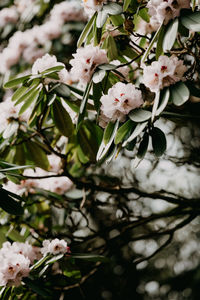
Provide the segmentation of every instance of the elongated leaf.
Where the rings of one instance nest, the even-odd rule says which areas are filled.
[[[80,122],[84,119],[85,111],[86,113],[86,108],[90,92],[92,85],[92,81],[90,81],[87,86],[84,93],[82,101],[80,107],[78,119],[77,125],[77,129],[78,129]]]
[[[93,82],[96,83],[101,82],[105,76],[106,75],[106,71],[104,70],[100,70],[102,69],[98,70],[94,73],[93,78]]]
[[[107,13],[108,14],[113,15],[117,15],[122,13],[123,11],[123,10],[122,6],[116,3],[110,3],[108,4],[103,6],[103,11]]]
[[[158,157],[162,156],[166,149],[167,144],[165,135],[162,130],[156,127],[154,127],[151,132],[152,142],[154,154]]]
[[[77,47],[79,48],[83,43],[86,39],[93,25],[97,15],[97,13],[95,13],[89,21],[82,32],[77,43]]]
[[[103,137],[103,141],[105,145],[108,143],[112,135],[113,129],[114,131],[115,123],[111,122],[109,122],[105,129]]]
[[[171,49],[173,46],[176,39],[177,34],[178,30],[179,22],[178,23],[178,18],[176,18],[168,24],[167,29],[164,36],[163,43],[163,48],[164,52],[171,50]]]
[[[190,92],[186,85],[182,82],[179,82],[174,85],[170,87],[170,100],[177,106],[179,106],[183,104],[189,99],[190,93]]]
[[[99,11],[97,16],[96,23],[97,28],[102,28],[106,21],[108,17],[107,11],[106,13],[104,10],[100,10],[102,11]]]
[[[139,14],[139,15],[144,21],[148,23],[150,21],[150,17],[148,13],[148,9],[146,8],[142,8],[144,9],[140,9]]]
[[[11,80],[6,83],[5,82],[4,88],[12,88],[17,86],[22,83],[29,78],[30,78],[30,75],[26,75],[26,76],[21,77]]]
[[[100,100],[100,99],[102,95],[102,88],[101,83],[96,83],[98,84],[93,84],[93,99],[95,108],[98,113],[101,105]]]
[[[95,254],[89,254],[75,253],[70,256],[76,259],[83,259],[85,260],[97,262],[98,261],[107,262],[108,260],[109,259],[104,256]]]
[[[170,91],[169,88],[166,88],[161,94],[160,99],[160,103],[158,108],[156,112],[156,116],[160,115],[163,111],[167,105],[169,100],[170,95]]]
[[[145,62],[145,61],[149,54],[151,50],[159,35],[161,31],[163,25],[161,24],[154,36],[151,41],[142,58],[141,62]]]
[[[98,68],[104,70],[109,70],[107,71],[112,70],[113,70],[117,68],[117,66],[112,64],[101,64],[103,65],[99,65]]]
[[[130,120],[129,120],[123,124],[118,130],[116,134],[114,142],[116,143],[114,144],[118,144],[122,142],[125,137],[128,133],[128,132],[132,130],[134,126],[134,123]]]
[[[14,200],[12,196],[11,198],[8,193],[5,189],[0,188],[0,207],[8,213],[14,215],[22,215],[23,213],[23,209],[20,203],[20,202]],[[13,196],[15,195],[13,194],[12,194]]]
[[[54,101],[53,104],[53,118],[56,126],[63,136],[69,137],[73,134],[74,128],[71,118],[69,114],[62,105],[60,101]]]
[[[25,101],[31,97],[32,97],[33,94],[38,87],[38,85],[33,85],[35,86],[32,86],[26,91],[22,97],[18,98],[17,102],[14,104],[17,105],[22,102]]]
[[[27,141],[25,145],[26,149],[26,155],[27,159],[31,162],[33,162],[34,165],[41,168],[45,170],[48,170],[49,168],[49,162],[46,154],[42,149],[41,147],[37,145],[37,143],[31,141]]]
[[[123,11],[126,11],[128,8],[132,0],[124,0],[123,9]]]
[[[118,56],[118,52],[115,40],[110,34],[107,39],[107,54],[109,61],[115,60]]]
[[[19,112],[19,116],[20,115],[25,112],[32,103],[36,102],[40,94],[40,90],[38,90],[34,91],[31,95],[30,93],[30,97],[27,98],[26,101],[21,108]]]
[[[151,120],[153,123],[156,113],[159,103],[160,97],[160,91],[157,91],[155,95],[155,99],[154,100],[152,112]]]
[[[163,25],[159,33],[157,42],[156,51],[156,60],[158,60],[159,56],[163,54],[163,41],[165,33],[165,28]]]
[[[152,114],[150,114],[152,113],[148,111],[141,108],[137,108],[139,109],[134,109],[130,114],[129,112],[129,117],[132,121],[137,122],[142,122],[147,120],[150,119]]]
[[[61,71],[64,67],[65,66],[58,66],[60,65],[53,67],[47,69],[42,72],[41,73],[41,74],[46,75],[48,75],[52,73]]]
[[[20,97],[22,97],[27,90],[29,88],[22,86],[21,87],[17,89],[13,95],[11,100],[13,101],[17,101]]]
[[[114,126],[114,128],[112,128],[112,134],[109,129],[109,133],[107,137],[106,135],[105,137],[105,131],[104,133],[104,137],[98,151],[97,156],[97,161],[103,158],[106,153],[107,153],[111,146],[115,137],[119,124],[119,120],[117,120]],[[108,142],[108,137],[109,135],[110,137]],[[105,141],[108,143],[105,144]],[[104,138],[105,140],[104,142]]]
[[[200,31],[200,13],[199,11],[197,12],[193,12],[190,14],[185,15],[187,16],[182,16],[181,19],[182,24],[188,29],[193,31],[198,32]]]
[[[144,129],[148,123],[149,122],[143,122],[145,123],[141,123],[137,124],[137,125],[133,132],[128,139],[124,142],[122,146],[124,147],[130,142],[134,140]]]
[[[149,142],[149,134],[146,132],[144,135],[142,140],[140,144],[138,149],[137,156],[139,159],[143,159],[147,151]]]

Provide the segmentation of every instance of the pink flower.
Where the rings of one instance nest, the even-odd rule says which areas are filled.
[[[105,50],[101,49],[97,46],[95,47],[91,45],[87,45],[87,46],[77,49],[77,53],[73,54],[74,59],[70,60],[70,64],[72,65],[71,74],[79,80],[84,83],[88,83],[90,80],[94,72],[96,67],[101,64],[108,63],[108,61]]]
[[[159,61],[155,61],[149,66],[144,66],[143,69],[143,83],[153,92],[154,92],[158,91],[167,86],[169,86],[181,80],[184,80],[183,76],[187,69],[184,65],[182,60],[178,60],[178,58],[174,55],[170,57],[166,56],[160,56],[158,60]]]
[[[56,238],[57,239],[51,240],[53,241],[45,240],[43,242],[43,248],[41,248],[41,252],[43,255],[50,254],[57,255],[55,254],[63,253],[63,254],[68,252],[67,242],[62,239],[63,240],[60,240]]]
[[[180,14],[180,10],[186,8],[190,8],[190,0],[150,0],[149,2],[148,0],[147,8],[149,9],[149,13],[153,20],[161,24],[164,22],[164,24],[166,24],[172,19],[179,16]]]
[[[103,95],[100,100],[102,104],[101,109],[103,115],[104,115],[103,119],[107,118],[111,121],[116,121],[118,118],[122,123],[125,119],[127,114],[132,110],[136,108],[141,106],[143,103],[142,94],[140,90],[136,89],[134,85],[130,83],[129,84],[125,84],[120,82],[117,82],[113,87],[108,90],[108,95]]]

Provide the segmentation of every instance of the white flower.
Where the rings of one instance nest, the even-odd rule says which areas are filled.
[[[153,20],[161,24],[164,22],[164,24],[166,24],[172,19],[179,16],[180,14],[180,10],[186,8],[186,9],[190,8],[190,0],[150,0],[147,5],[148,10],[149,8],[149,13]]]
[[[43,247],[41,248],[41,252],[43,255],[50,254],[57,255],[55,254],[63,253],[63,254],[68,252],[67,242],[62,239],[63,240],[60,240],[56,238],[50,242],[49,240],[44,240],[43,243]]]
[[[120,82],[117,82],[113,87],[108,90],[108,95],[103,95],[100,100],[102,104],[101,108],[102,114],[106,117],[111,121],[116,121],[117,119],[120,121],[124,121],[126,117],[127,114],[132,110],[142,105],[143,103],[142,94],[140,90],[136,89],[134,85],[130,83],[129,84],[125,84]]]
[[[82,0],[83,6],[85,11],[87,15],[91,16],[96,11],[100,11],[104,3],[108,3],[107,2],[106,0]]]
[[[33,263],[36,258],[36,250],[35,252],[36,247],[34,247],[27,242],[23,243],[18,242],[14,242],[12,245],[10,242],[4,242],[1,249],[0,250],[0,256],[6,257],[9,253],[10,256],[13,252],[15,254],[20,254],[24,256],[29,259],[31,264]]]
[[[86,21],[86,17],[84,13],[83,9],[78,1],[70,0],[72,1],[64,1],[58,4],[54,5],[54,6],[50,13],[50,18],[51,20],[60,21],[64,23],[66,22],[73,21]]]
[[[178,58],[174,55],[170,57],[166,56],[160,56],[158,60],[158,61],[153,62],[150,66],[145,66],[144,64],[143,70],[144,68],[143,75],[143,83],[153,92],[159,91],[161,89],[165,87],[175,83],[181,80],[184,80],[183,76],[187,69],[184,65],[182,60],[178,60]]]
[[[12,7],[4,8],[1,10],[0,11],[0,27],[2,27],[2,28],[8,23],[16,23],[18,19],[18,14],[15,6],[10,6]]]
[[[35,62],[32,67],[32,74],[37,74],[42,72],[46,70],[47,69],[58,66],[62,66],[64,67],[66,66],[62,63],[57,61],[57,58],[48,54],[45,54],[42,58],[38,58]],[[68,74],[68,72],[65,68],[58,72],[59,80],[59,81],[64,83],[67,82]],[[50,79],[49,78],[45,81],[47,85],[50,81],[51,82],[56,80]]]
[[[25,49],[22,56],[25,61],[31,64],[34,63],[35,60],[41,57],[45,54],[44,51],[44,49],[36,47],[36,45],[32,44],[32,45],[26,48]]]
[[[18,286],[19,286],[23,277],[27,277],[29,275],[30,267],[30,261],[28,258],[21,254],[11,253],[13,252],[8,252],[6,256],[0,256],[1,261],[0,268],[0,286],[4,286],[6,285],[13,286],[11,285]]]
[[[73,54],[74,59],[70,60],[70,64],[72,65],[71,74],[79,80],[84,83],[88,83],[89,82],[94,71],[97,66],[104,63],[107,63],[108,61],[105,50],[101,49],[97,46],[95,47],[91,45],[87,45],[87,46],[77,49],[77,53]]]

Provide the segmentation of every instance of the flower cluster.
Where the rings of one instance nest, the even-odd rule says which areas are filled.
[[[125,121],[126,115],[132,110],[139,107],[143,104],[142,94],[140,90],[136,89],[134,85],[130,83],[129,84],[125,84],[120,82],[117,82],[113,87],[108,90],[108,95],[103,95],[100,100],[102,104],[101,109],[101,113],[103,117],[104,121],[105,120],[105,116],[109,121],[114,121],[118,120],[122,122]]]
[[[161,24],[164,22],[164,24],[166,24],[172,19],[179,16],[180,14],[180,10],[185,8],[186,9],[190,8],[190,0],[149,0],[147,6],[150,15],[152,18],[152,20],[150,21],[155,22]]]
[[[95,47],[91,45],[87,45],[87,46],[77,49],[77,53],[73,54],[74,59],[70,60],[70,63],[72,66],[71,72],[72,76],[77,77],[77,80],[80,80],[80,82],[87,83],[89,82],[94,72],[96,67],[101,64],[108,63],[107,55],[105,50],[101,49],[97,46]]]
[[[103,5],[103,4],[107,3],[107,0],[82,0],[83,6],[85,11],[87,15],[91,16],[96,11],[100,11]]]
[[[3,50],[0,54],[1,65],[0,66],[0,73],[4,74],[6,72],[14,65],[18,63],[21,57],[28,63],[32,63],[38,58],[44,55],[46,51],[45,46],[48,41],[53,40],[61,36],[62,32],[62,28],[65,22],[76,21],[85,21],[86,19],[83,8],[80,6],[78,1],[64,1],[54,6],[50,13],[50,18],[46,22],[41,25],[37,25],[30,29],[23,31],[16,31],[13,35],[9,40],[8,45]],[[26,5],[28,1],[21,1],[16,2],[17,9],[23,12],[27,9]],[[33,7],[32,0],[31,2]]]
[[[155,61],[149,66],[144,66],[143,69],[143,82],[152,92],[156,92],[181,80],[184,80],[183,76],[187,69],[182,60],[178,60],[177,56],[172,55],[171,57],[165,56],[160,56],[158,60],[159,61]]]
[[[37,74],[42,72],[46,70],[47,69],[58,66],[63,66],[64,68],[60,71],[58,73],[60,83],[61,82],[66,83],[68,82],[70,77],[69,72],[65,69],[65,65],[62,63],[57,61],[57,60],[56,56],[52,56],[48,54],[45,54],[42,58],[38,58],[34,63],[32,67],[32,74]],[[52,81],[56,81],[53,79],[45,79],[45,83],[47,84]]]
[[[49,155],[48,158],[50,165],[50,172],[48,172],[37,167],[35,170],[31,169],[26,169],[23,174],[24,176],[31,177],[36,177],[53,176],[51,177],[42,179],[27,179],[21,180],[20,184],[18,185],[10,181],[6,184],[4,185],[5,189],[18,194],[29,193],[35,193],[35,188],[45,189],[45,190],[56,193],[60,195],[62,195],[66,192],[71,189],[72,185],[72,183],[70,179],[66,177],[62,176],[56,177],[57,176],[53,177],[55,175],[62,171],[60,167],[61,162],[59,157],[58,157],[54,155]]]
[[[15,24],[17,22],[18,18],[18,14],[17,10],[15,6],[10,6],[12,7],[2,9],[0,12],[0,28],[2,28],[8,23],[13,23]]]
[[[23,243],[15,242],[12,244],[9,242],[5,242],[0,250],[0,258],[1,262],[0,267],[0,286],[19,286],[23,277],[29,276],[30,270],[30,266],[34,264],[34,261],[39,259],[42,255],[52,254],[55,255],[61,253],[65,254],[70,252],[69,248],[64,240],[59,240],[57,238],[51,241],[47,240],[43,240],[43,247],[41,248],[32,246],[27,242]]]

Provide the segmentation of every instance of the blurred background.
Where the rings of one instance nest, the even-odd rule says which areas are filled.
[[[120,191],[112,194],[105,186],[105,191],[98,191],[91,189],[85,196],[84,206],[80,209],[81,203],[77,203],[77,198],[81,201],[75,192],[71,194],[70,208],[59,207],[58,203],[53,203],[50,209],[39,216],[38,211],[32,211],[32,219],[28,216],[26,221],[31,224],[35,222],[34,215],[38,218],[35,226],[47,237],[55,236],[67,238],[70,242],[71,251],[79,252],[96,251],[110,257],[107,263],[98,264],[83,262],[78,266],[83,274],[90,274],[82,285],[67,289],[63,299],[67,299],[71,296],[75,299],[96,299],[157,300],[161,299],[178,300],[191,299],[198,300],[200,296],[200,243],[198,207],[187,205],[177,205],[173,199],[177,199],[184,202],[199,198],[200,190],[200,138],[199,123],[179,120],[167,121],[163,119],[158,121],[160,127],[167,135],[167,141],[168,145],[166,154],[159,160],[150,152],[136,169],[134,163],[134,152],[126,150],[112,162],[99,167],[96,171],[106,182],[122,182],[123,188],[130,188],[130,192]],[[11,76],[29,74],[33,62],[46,53],[53,54],[70,69],[69,61],[76,50],[77,40],[87,21],[87,17],[84,12],[80,1],[20,0],[11,1],[7,0],[0,0],[0,97],[2,102],[10,95],[10,91],[6,91],[1,87]],[[0,220],[2,226],[7,228],[8,221],[12,223],[12,219],[6,219],[5,214],[1,211]],[[5,230],[1,230],[0,239],[2,244],[5,238]],[[154,194],[159,191],[161,198]],[[136,192],[143,190],[148,194]],[[138,191],[131,190],[133,185]],[[188,103],[188,110],[192,109]]]

